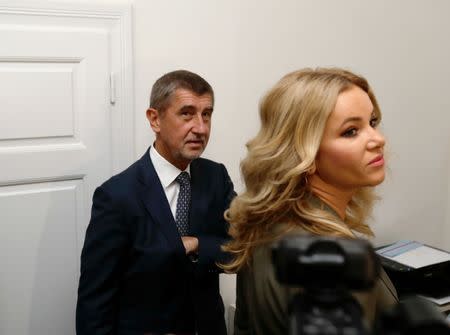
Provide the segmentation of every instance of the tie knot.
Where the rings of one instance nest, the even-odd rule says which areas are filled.
[[[190,184],[190,178],[189,174],[185,171],[183,171],[177,176],[175,180],[180,184],[180,185],[185,186]]]

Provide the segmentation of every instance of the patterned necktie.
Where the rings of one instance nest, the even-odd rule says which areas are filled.
[[[176,211],[176,222],[178,230],[181,236],[185,236],[189,234],[189,213],[191,193],[190,184],[190,177],[187,172],[183,171],[177,176],[175,180],[180,184],[180,189],[177,202]]]

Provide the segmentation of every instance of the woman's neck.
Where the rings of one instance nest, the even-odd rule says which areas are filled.
[[[346,210],[347,206],[351,199],[354,193],[353,191],[343,190],[325,182],[318,174],[314,174],[308,177],[308,181],[312,192],[319,198],[333,209],[339,216],[343,221],[346,216]]]

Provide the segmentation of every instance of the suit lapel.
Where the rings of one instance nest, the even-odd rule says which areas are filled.
[[[140,193],[139,196],[149,214],[153,220],[159,227],[169,243],[169,244],[175,246],[184,256],[184,247],[180,237],[163,188],[158,177],[150,158],[148,149],[145,155],[139,160],[139,169],[138,178],[141,183]]]

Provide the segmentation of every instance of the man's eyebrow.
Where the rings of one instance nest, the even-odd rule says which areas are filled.
[[[181,107],[180,110],[181,111],[188,111],[195,110],[195,106],[191,105],[185,105]]]
[[[196,110],[196,106],[192,105],[183,105],[179,110],[179,111],[192,112]],[[212,113],[213,111],[214,110],[212,106],[210,106],[203,109],[202,112],[208,112]]]

